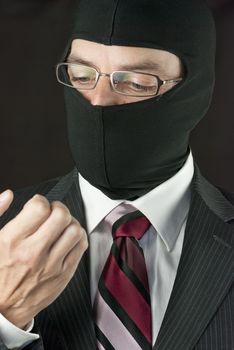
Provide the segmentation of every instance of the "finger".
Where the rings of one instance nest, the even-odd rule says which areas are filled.
[[[20,213],[6,225],[3,227],[2,231],[5,232],[12,237],[17,238],[24,238],[32,234],[46,221],[49,216],[51,212],[51,208],[50,204],[47,199],[43,196],[39,195],[36,195],[30,199],[24,206]]]
[[[73,274],[75,271],[84,253],[88,247],[88,242],[86,233],[82,238],[72,249],[63,260],[63,271],[69,271]]]
[[[1,216],[7,211],[11,204],[13,200],[14,196],[13,192],[11,190],[7,190],[0,194],[0,216]]]
[[[49,260],[50,258],[51,263],[55,263],[54,264],[58,263],[58,262],[62,264],[65,257],[67,256],[77,243],[86,238],[86,233],[79,223],[75,218],[72,218],[71,224],[67,227],[56,242],[52,245],[49,253],[50,255]]]
[[[72,217],[67,207],[63,203],[56,201],[51,203],[51,214],[47,220],[41,225],[35,234],[38,244],[41,249],[45,249],[46,251],[50,250],[51,246],[56,242],[62,233],[70,224],[72,220]]]

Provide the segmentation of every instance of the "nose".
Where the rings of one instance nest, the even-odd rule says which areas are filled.
[[[111,86],[110,79],[108,76],[100,76],[99,80],[95,88],[95,89],[89,91],[87,95],[86,96],[91,104],[93,105],[97,105],[104,106],[120,104],[122,100],[122,96],[118,94],[113,91]]]

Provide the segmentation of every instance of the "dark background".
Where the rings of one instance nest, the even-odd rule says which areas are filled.
[[[71,21],[75,0],[0,0],[0,142],[0,192],[9,187],[13,189],[37,183],[49,178],[64,174],[72,169],[73,163],[68,147],[63,99],[63,88],[56,83],[54,65],[59,61],[71,28]],[[212,105],[207,115],[200,123],[192,134],[191,143],[195,159],[203,173],[211,182],[228,190],[234,192],[234,71],[234,0],[209,0],[216,20],[217,34],[216,85]]]

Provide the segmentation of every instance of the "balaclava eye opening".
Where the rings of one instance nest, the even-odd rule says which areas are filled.
[[[191,131],[206,113],[210,104],[214,83],[215,35],[214,22],[210,11],[204,0],[100,0],[79,0],[77,9],[74,15],[74,28],[67,47],[63,56],[63,61],[67,56],[73,39],[79,38],[107,45],[115,45],[154,48],[168,51],[178,56],[183,63],[185,70],[184,80],[175,87],[161,96],[142,101],[120,105],[106,106],[93,106],[85,99],[81,93],[69,87],[65,87],[65,102],[67,114],[68,135],[71,151],[78,170],[85,179],[112,199],[134,199],[145,194],[171,177],[182,167],[187,158],[189,150],[189,137]]]

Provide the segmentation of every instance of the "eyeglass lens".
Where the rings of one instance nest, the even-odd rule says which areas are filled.
[[[111,79],[114,90],[121,93],[129,95],[140,96],[148,96],[155,95],[158,90],[158,81],[155,76],[139,73],[123,71],[116,71],[111,74]],[[82,65],[74,64],[68,64],[64,65],[60,65],[58,68],[58,77],[61,82],[70,85],[75,88],[79,90],[87,90],[92,89],[95,87],[98,77],[98,73],[94,68]]]

